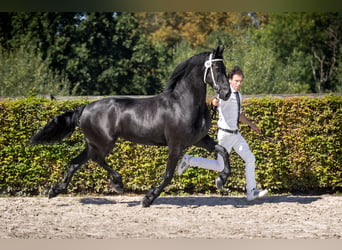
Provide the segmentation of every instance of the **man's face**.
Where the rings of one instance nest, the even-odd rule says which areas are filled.
[[[240,91],[241,86],[243,82],[243,76],[239,74],[234,74],[231,79],[229,79],[230,86],[236,91]]]

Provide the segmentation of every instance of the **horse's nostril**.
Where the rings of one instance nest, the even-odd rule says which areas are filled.
[[[221,91],[219,95],[220,97],[220,99],[227,100],[229,99],[231,92],[228,90],[224,90],[226,91]]]

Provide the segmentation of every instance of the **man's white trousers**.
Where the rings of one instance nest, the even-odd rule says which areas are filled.
[[[245,167],[246,187],[247,192],[251,190],[256,187],[255,172],[255,156],[251,151],[248,144],[244,138],[242,137],[240,133],[234,134],[226,132],[219,130],[218,133],[218,143],[224,147],[225,147],[229,154],[232,149],[243,159],[245,163]],[[199,157],[191,157],[189,160],[189,165],[194,167],[198,167],[202,168],[221,172],[224,168],[223,158],[218,154],[217,160],[210,159]]]

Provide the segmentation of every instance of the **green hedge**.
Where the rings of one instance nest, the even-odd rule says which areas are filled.
[[[342,190],[341,127],[342,115],[342,96],[329,95],[321,97],[256,98],[246,99],[243,104],[245,113],[260,126],[264,134],[276,140],[276,144],[265,140],[245,126],[242,126],[242,133],[248,142],[257,159],[256,177],[259,184],[275,193],[286,192],[336,192]],[[51,101],[40,98],[29,98],[20,100],[0,100],[0,192],[4,195],[30,195],[45,194],[51,185],[61,180],[70,160],[79,154],[84,147],[84,138],[79,129],[69,138],[65,139],[63,143],[46,146],[25,146],[31,135],[45,124],[52,116],[88,103],[87,101]],[[123,179],[127,192],[139,193],[159,184],[162,180],[167,158],[167,147],[161,147],[137,145],[126,141],[119,141],[107,160],[113,168],[123,175]],[[108,173],[93,162],[88,162],[74,177],[68,190],[71,193],[87,194],[91,193],[108,194],[114,193],[110,185]],[[205,193],[216,192],[214,181],[217,173],[199,168],[190,168],[181,176],[175,175],[172,184],[166,189],[166,193]],[[232,174],[226,186],[231,190],[240,192],[244,191],[245,183],[243,161],[233,152],[231,158]],[[216,158],[215,154],[192,146],[186,151],[191,155]],[[216,139],[216,119],[209,133]]]

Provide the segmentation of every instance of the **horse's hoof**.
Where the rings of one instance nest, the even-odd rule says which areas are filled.
[[[124,188],[122,186],[118,185],[113,185],[113,188],[116,193],[120,194],[124,193]]]
[[[218,190],[223,190],[223,184],[224,186],[222,179],[219,177],[218,176],[215,180],[215,184],[216,184]]]
[[[125,193],[124,192],[124,187],[121,177],[117,179],[113,179],[111,182],[111,185],[115,192],[119,194]]]
[[[225,188],[221,188],[223,189],[219,190],[220,195],[225,196],[229,195],[230,194],[230,190]]]
[[[54,187],[53,187],[49,190],[48,194],[48,198],[50,199],[56,197],[59,193],[55,191]]]
[[[146,196],[145,196],[142,201],[142,206],[145,207],[149,207],[151,205],[152,201]]]

